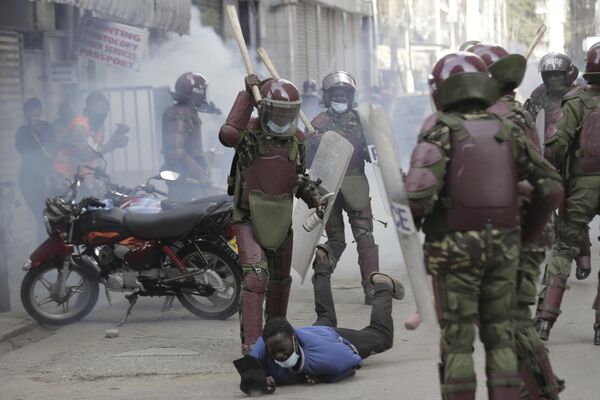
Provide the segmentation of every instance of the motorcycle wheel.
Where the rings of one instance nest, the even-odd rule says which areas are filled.
[[[240,264],[212,243],[204,242],[196,242],[198,250],[194,244],[188,244],[179,251],[178,255],[186,266],[200,269],[207,265],[205,273],[194,276],[195,281],[199,284],[208,285],[214,289],[213,293],[207,296],[192,290],[182,289],[177,295],[178,300],[187,310],[204,319],[215,319],[224,320],[236,313],[238,309],[242,278]]]
[[[53,259],[39,267],[29,270],[25,276],[21,285],[21,301],[28,314],[42,325],[55,326],[64,326],[80,320],[91,312],[96,304],[99,294],[99,283],[97,278],[88,271],[76,265],[71,265],[66,281],[67,295],[60,299],[53,289],[57,282],[58,272],[62,265],[62,259]]]

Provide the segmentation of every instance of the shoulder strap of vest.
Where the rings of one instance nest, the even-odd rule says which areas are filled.
[[[442,113],[438,113],[437,120],[449,128],[451,133],[459,140],[464,140],[470,137],[469,133],[467,131],[464,127],[464,120],[458,116],[449,114]]]
[[[588,97],[585,92],[585,88],[581,87],[574,87],[568,92],[564,95],[561,101],[561,105],[568,101],[575,99],[579,99],[585,104]]]

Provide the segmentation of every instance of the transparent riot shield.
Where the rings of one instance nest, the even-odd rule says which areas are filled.
[[[543,109],[538,112],[535,123],[537,131],[542,147],[545,140],[545,132],[546,128],[545,117],[545,112]]]
[[[369,155],[375,178],[383,205],[383,207],[387,214],[391,216],[391,208],[386,195],[380,168],[377,157],[377,152],[373,142],[373,136],[370,125],[370,119],[372,108],[371,104],[361,103],[357,108],[363,130],[367,144]]]
[[[327,192],[333,194],[324,213],[321,221],[309,231],[305,230],[305,225],[308,220],[313,218],[313,211],[302,201],[298,201],[294,210],[292,218],[294,241],[292,257],[292,266],[300,274],[303,283],[314,256],[316,247],[322,236],[325,225],[346,172],[347,167],[354,150],[352,144],[340,135],[332,131],[328,131],[323,136],[317,150],[309,172],[310,178],[315,181],[320,180],[321,186]]]
[[[372,137],[376,149],[377,160],[381,173],[385,193],[388,198],[397,234],[416,305],[423,321],[431,327],[437,326],[437,320],[434,307],[434,300],[431,280],[425,269],[423,250],[415,227],[406,192],[399,162],[395,156],[393,143],[391,137],[391,129],[388,117],[384,110],[380,108],[376,108],[371,111],[369,123]]]

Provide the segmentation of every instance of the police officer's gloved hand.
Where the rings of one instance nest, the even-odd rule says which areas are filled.
[[[259,86],[260,88],[260,80],[257,75],[253,74],[249,74],[251,75],[246,76],[244,80],[245,82],[245,88],[246,92],[251,93],[252,93],[252,86]]]
[[[579,280],[583,280],[587,278],[590,274],[591,272],[591,268],[582,267],[578,265],[577,264],[576,271],[576,278]]]

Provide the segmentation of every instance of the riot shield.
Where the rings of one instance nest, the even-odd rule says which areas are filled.
[[[317,150],[309,172],[310,178],[315,181],[321,180],[321,186],[327,193],[334,193],[333,197],[329,199],[328,206],[325,211],[321,222],[310,231],[305,230],[303,226],[313,213],[303,201],[298,201],[294,210],[292,218],[294,241],[292,257],[292,266],[300,275],[303,283],[314,256],[316,247],[320,240],[327,220],[346,172],[347,167],[354,150],[352,144],[340,135],[332,131],[328,131],[323,136]]]
[[[383,207],[387,214],[391,216],[391,208],[388,199],[386,195],[380,168],[377,159],[376,149],[373,143],[373,135],[371,131],[370,122],[369,123],[372,109],[371,104],[361,103],[356,109],[359,115],[363,129],[363,131],[367,144],[369,155],[375,178],[383,205]]]
[[[540,141],[542,148],[545,140],[545,132],[546,128],[545,121],[545,112],[543,109],[538,112],[535,123],[537,131]]]
[[[370,122],[371,134],[376,148],[377,162],[381,170],[381,174],[384,186],[392,212],[397,234],[416,305],[422,320],[432,327],[438,326],[434,306],[433,288],[430,277],[426,272],[422,247],[413,219],[409,204],[399,163],[395,155],[391,137],[391,129],[388,117],[384,110],[380,108],[374,108],[370,114]]]

